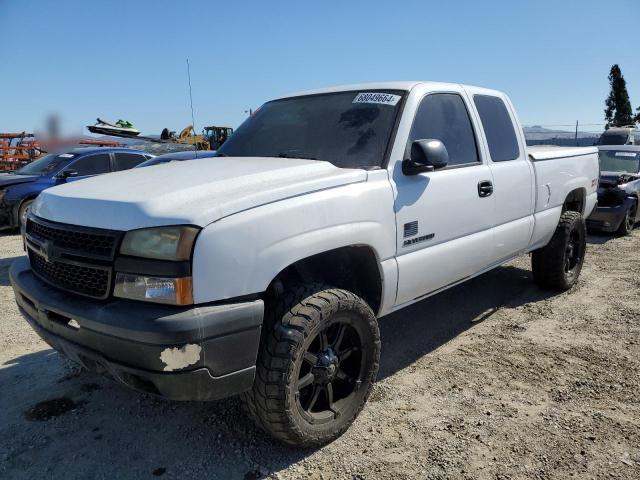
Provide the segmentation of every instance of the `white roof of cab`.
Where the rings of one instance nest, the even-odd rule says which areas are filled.
[[[420,85],[432,87],[445,90],[454,86],[457,88],[462,87],[472,88],[476,90],[486,90],[479,87],[474,87],[466,85],[451,83],[424,81],[388,81],[386,82],[378,82],[342,85],[334,86],[318,89],[303,91],[281,96],[276,98],[285,98],[308,95],[346,91],[390,90],[399,90],[410,91],[415,87]]]

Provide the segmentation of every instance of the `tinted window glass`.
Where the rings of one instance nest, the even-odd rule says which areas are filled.
[[[139,154],[127,153],[115,153],[116,166],[116,170],[120,171],[130,169],[145,161],[145,157]]]
[[[461,97],[456,94],[432,94],[423,99],[418,109],[410,134],[408,148],[414,140],[425,139],[437,139],[443,142],[447,150],[449,158],[449,165],[456,165],[477,162],[479,161],[475,139],[471,122],[467,110]]]
[[[474,102],[479,113],[489,147],[491,158],[494,162],[513,160],[519,157],[519,149],[516,135],[511,118],[503,101],[498,97],[479,95],[474,96]]]
[[[297,158],[323,160],[342,168],[381,167],[403,94],[399,91],[365,92],[344,92],[287,98],[269,102],[253,113],[218,150],[218,155],[236,157],[244,156]]]
[[[78,176],[93,175],[111,172],[110,163],[110,158],[108,154],[98,154],[81,158],[68,167],[70,169],[78,171]]]

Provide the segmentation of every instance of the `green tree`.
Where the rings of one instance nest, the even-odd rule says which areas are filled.
[[[605,112],[606,128],[617,126],[628,125],[634,123],[634,116],[626,86],[626,82],[618,65],[614,64],[611,68],[608,78],[610,83],[611,90],[608,97],[605,102],[606,107]]]

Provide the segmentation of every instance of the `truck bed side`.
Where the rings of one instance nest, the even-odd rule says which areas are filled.
[[[563,205],[568,196],[573,192],[577,197],[582,199],[582,215],[586,218],[594,208],[597,200],[597,185],[599,174],[597,147],[561,147],[539,146],[527,148],[527,153],[534,167],[536,191],[534,214],[535,224],[530,251],[545,245],[551,238],[562,212]]]

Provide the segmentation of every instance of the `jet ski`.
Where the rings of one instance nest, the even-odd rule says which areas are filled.
[[[136,129],[131,122],[124,120],[119,120],[114,124],[104,121],[97,117],[96,125],[87,126],[88,130],[93,133],[123,137],[134,137],[140,134],[140,131]]]

